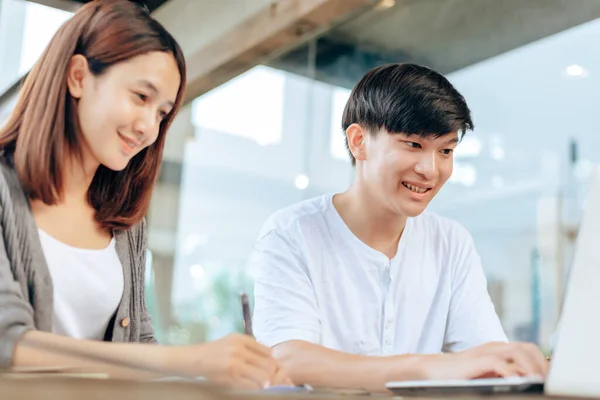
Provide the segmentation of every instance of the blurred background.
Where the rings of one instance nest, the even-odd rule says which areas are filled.
[[[464,225],[474,237],[488,280],[490,292],[509,339],[535,341],[548,350],[558,319],[579,220],[584,209],[587,180],[594,164],[599,161],[600,52],[595,49],[600,33],[600,3],[596,0],[158,0],[144,2],[152,14],[170,30],[182,45],[188,61],[189,75],[186,103],[169,133],[162,170],[149,213],[149,244],[147,270],[147,298],[160,342],[179,344],[215,339],[242,327],[239,292],[252,293],[252,272],[246,264],[262,222],[274,211],[307,198],[346,189],[354,175],[344,147],[341,114],[351,88],[371,67],[390,62],[416,62],[443,72],[465,97],[472,109],[476,130],[466,136],[456,151],[454,175],[429,208]],[[0,124],[11,111],[22,80],[55,32],[83,2],[68,0],[0,0]]]

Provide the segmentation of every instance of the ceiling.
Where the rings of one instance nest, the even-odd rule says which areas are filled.
[[[386,4],[392,7],[379,6],[327,31],[312,42],[314,53],[309,50],[309,44],[302,45],[270,62],[273,67],[313,78],[336,85],[350,88],[367,71],[377,65],[390,62],[414,62],[426,65],[447,74],[600,17],[600,0],[381,0],[380,5]],[[92,0],[32,0],[40,3],[68,9]],[[146,5],[151,12],[168,0],[132,0]]]
[[[70,11],[74,11],[79,5],[86,3],[93,1],[94,0],[27,0],[29,1],[53,7]],[[169,0],[129,0],[134,2],[144,4],[148,9],[150,13]]]
[[[315,71],[308,67],[309,52],[307,44],[273,61],[272,66],[304,75],[313,75],[316,79],[344,86],[350,87],[369,69],[381,63],[410,61],[427,65],[443,73],[449,73],[578,25],[600,17],[600,1],[596,0],[400,0],[388,1],[380,3],[395,4],[389,8],[380,7],[361,15],[326,33],[318,39],[315,52],[316,67]]]
[[[130,0],[132,1],[143,4],[147,7],[150,12],[151,12],[155,10],[161,5],[167,1],[168,0]],[[87,3],[93,1],[91,0],[71,0],[80,3]]]

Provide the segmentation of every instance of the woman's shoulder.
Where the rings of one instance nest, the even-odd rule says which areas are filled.
[[[144,217],[143,219],[128,228],[120,229],[116,230],[115,233],[118,241],[121,241],[127,243],[127,248],[131,250],[135,253],[139,253],[145,251],[146,247],[146,239],[147,235],[146,228],[146,221]]]
[[[11,156],[7,155],[0,149],[0,208],[9,201],[13,201],[16,198],[22,197],[13,195],[18,192],[21,193],[23,189],[18,178]]]
[[[14,163],[11,155],[6,153],[5,151],[0,148],[0,179],[4,179],[8,176],[15,174]]]
[[[131,233],[134,238],[138,248],[141,249],[145,249],[146,245],[146,238],[147,234],[146,229],[147,229],[146,224],[146,220],[144,216],[139,222],[135,224],[129,229]]]

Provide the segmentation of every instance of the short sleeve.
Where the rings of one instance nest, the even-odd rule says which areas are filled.
[[[301,340],[313,343],[319,343],[321,338],[321,326],[318,306],[314,289],[304,257],[296,241],[286,233],[275,230],[271,230],[260,238],[256,243],[251,260],[251,267],[255,274],[254,305],[254,332],[257,340],[268,346],[273,346],[290,340]]]

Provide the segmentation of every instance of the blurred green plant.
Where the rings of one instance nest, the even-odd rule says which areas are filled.
[[[147,306],[155,327],[155,336],[160,343],[172,345],[183,345],[217,339],[233,332],[243,333],[244,329],[240,299],[240,294],[245,291],[248,295],[253,306],[253,280],[239,264],[231,265],[224,265],[220,264],[207,269],[199,288],[191,299],[178,304],[174,310],[176,323],[163,331],[161,327],[161,317],[156,302],[153,279],[146,280],[146,288]],[[148,273],[152,274],[150,267]]]

